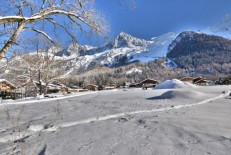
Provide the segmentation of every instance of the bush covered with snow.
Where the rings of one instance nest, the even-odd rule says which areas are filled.
[[[158,84],[155,88],[156,89],[172,89],[187,88],[195,88],[196,86],[192,84],[187,82],[183,82],[179,80],[175,79],[171,79],[173,80],[168,80]]]
[[[138,68],[134,68],[130,69],[130,70],[126,72],[126,75],[134,74],[139,73],[137,74],[142,74],[142,70]]]

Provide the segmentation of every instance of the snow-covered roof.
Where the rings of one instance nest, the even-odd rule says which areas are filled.
[[[210,81],[203,79],[196,81],[195,84],[202,83],[208,83]]]
[[[115,89],[115,87],[111,86],[106,86],[105,89]]]
[[[12,83],[5,79],[0,79],[0,83],[3,82],[7,83],[9,85],[14,88],[16,88],[16,86]]]
[[[98,86],[93,84],[89,84],[84,87],[84,88],[88,86],[98,87]]]

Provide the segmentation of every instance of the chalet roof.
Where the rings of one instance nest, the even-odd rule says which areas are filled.
[[[65,87],[67,86],[62,83],[58,81],[53,81],[52,84],[57,85],[64,87]]]
[[[89,84],[84,87],[90,86],[97,87],[99,86],[93,84]]]
[[[16,88],[16,86],[12,83],[5,79],[0,79],[0,83],[4,82],[11,86],[11,87]]]
[[[197,77],[195,78],[193,79],[195,80],[202,79],[206,79],[202,77]]]
[[[134,85],[140,84],[138,83],[132,83],[130,84],[129,85],[129,86]]]
[[[39,81],[33,81],[33,83],[37,84],[38,85],[39,85]],[[47,85],[45,83],[41,81],[41,85],[43,86]]]
[[[56,89],[60,89],[61,86],[53,84],[49,84],[48,87],[48,89],[52,90]]]
[[[194,79],[191,77],[186,77],[179,79],[182,81],[189,81],[187,80],[191,81]]]
[[[143,82],[149,81],[158,82],[158,80],[155,80],[153,79],[148,78],[144,80],[139,83],[145,83]]]
[[[207,83],[208,81],[209,80],[202,79],[197,81],[196,80],[195,84],[200,83]]]
[[[116,86],[116,84],[110,84],[107,86]]]
[[[193,83],[196,83],[201,80],[207,80],[205,78],[201,77],[197,77],[193,79]]]
[[[108,89],[115,89],[115,87],[111,86],[106,86],[103,88]]]

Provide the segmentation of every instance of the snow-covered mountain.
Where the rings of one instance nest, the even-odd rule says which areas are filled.
[[[59,71],[63,72],[65,77],[70,75],[74,75],[80,73],[93,69],[99,66],[117,67],[129,64],[133,62],[148,62],[162,57],[166,57],[167,53],[168,46],[170,45],[177,35],[178,34],[173,33],[169,33],[150,39],[151,40],[140,39],[123,32],[122,32],[111,41],[99,47],[85,46],[74,44],[69,45],[69,47],[62,49],[59,47],[51,47],[48,51],[48,53],[43,51],[39,51],[39,56],[44,58],[48,57],[52,59],[54,57],[58,65],[53,67]],[[13,68],[15,70],[24,63],[19,63],[24,61],[21,56],[17,56],[11,58],[9,62],[10,68],[7,69]],[[32,52],[24,56],[29,59],[35,59],[32,57],[37,56],[37,52]],[[141,72],[137,70],[132,70],[126,74],[139,72]],[[0,70],[6,66],[6,63],[2,63],[3,67],[0,66]]]
[[[86,69],[96,63],[105,66],[111,67],[125,65],[134,62],[147,62],[161,57],[165,57],[167,53],[167,49],[169,45],[175,38],[178,35],[174,33],[169,33],[153,38],[149,40],[140,39],[123,32],[121,32],[115,39],[102,46],[98,47],[83,46],[75,45],[71,45],[65,50],[59,51],[56,58],[70,59],[71,63],[75,63],[75,68],[77,69],[79,68]]]

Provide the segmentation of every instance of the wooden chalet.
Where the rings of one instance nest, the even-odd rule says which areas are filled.
[[[90,84],[86,86],[82,89],[85,89],[93,91],[98,91],[98,86],[93,84]]]
[[[193,84],[197,84],[196,83],[201,80],[206,80],[206,79],[201,77],[197,77],[193,79]]]
[[[193,83],[193,78],[191,77],[185,77],[180,79],[181,81],[186,82]]]
[[[32,80],[28,81],[22,85],[18,87],[16,91],[17,93],[21,93],[23,97],[24,96],[28,96],[27,97],[31,96],[35,97],[37,95],[37,91],[39,91],[40,87],[40,85],[38,81],[30,81]],[[46,93],[63,93],[67,92],[68,90],[67,86],[64,85],[64,84],[57,82],[53,82],[49,84],[48,84],[47,88],[47,92]],[[44,93],[46,86],[47,85],[43,82],[41,82],[42,93],[43,91]]]
[[[204,79],[205,78],[199,77],[197,77],[193,79],[193,83],[197,83],[196,82]]]
[[[208,81],[204,79],[202,79],[197,81],[193,84],[199,85],[203,85],[202,86],[208,85]]]
[[[50,93],[54,92],[52,93],[56,92],[63,93],[68,92],[69,88],[65,85],[60,82],[56,81],[53,81],[52,83],[48,85],[48,93]]]
[[[143,85],[147,85],[147,87],[155,87],[159,82],[159,81],[152,79],[148,79],[150,78],[146,79],[137,84],[137,87],[142,87]]]
[[[104,89],[107,90],[111,90],[116,89],[116,85],[114,84],[109,84],[107,87],[106,85]]]
[[[5,79],[0,79],[0,91],[14,92],[14,91],[16,88],[16,86],[7,80]]]
[[[131,83],[131,85],[130,83],[128,87],[131,88],[136,88],[138,84],[134,83]]]

